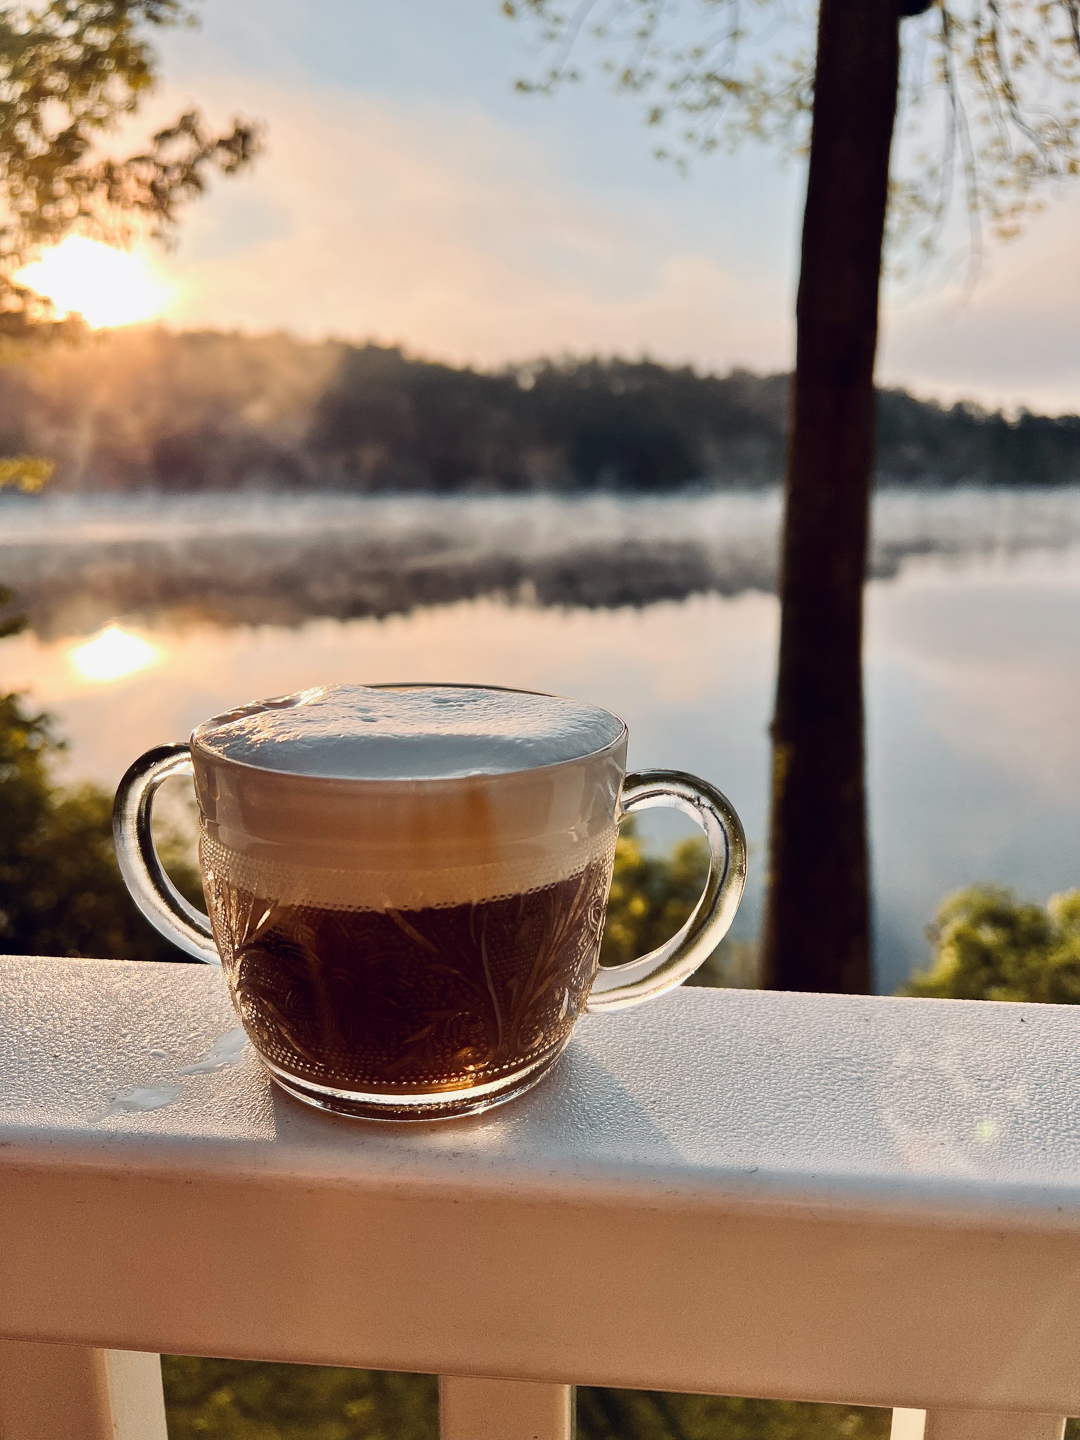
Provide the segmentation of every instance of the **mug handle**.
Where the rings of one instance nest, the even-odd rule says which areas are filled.
[[[151,824],[152,807],[157,790],[167,777],[194,773],[188,744],[171,744],[150,749],[129,768],[118,786],[113,813],[113,836],[118,863],[129,892],[142,914],[158,931],[187,954],[207,964],[221,964],[208,916],[189,903],[180,893],[164,869],[154,843]]]
[[[670,805],[693,818],[705,834],[709,850],[709,871],[704,891],[689,919],[665,944],[631,962],[599,969],[585,1008],[588,1013],[621,1009],[640,1004],[682,984],[708,957],[731,926],[743,892],[746,875],[746,845],[743,827],[732,805],[719,790],[699,779],[677,771],[647,770],[626,775],[618,811],[620,819],[638,810]]]

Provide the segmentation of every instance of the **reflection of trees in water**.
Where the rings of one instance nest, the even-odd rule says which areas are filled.
[[[88,633],[117,615],[163,616],[171,612],[227,624],[297,624],[314,617],[345,619],[407,613],[414,608],[488,596],[505,598],[512,603],[610,608],[643,604],[709,590],[735,593],[750,588],[771,587],[769,556],[735,558],[734,573],[712,564],[701,548],[688,544],[617,543],[608,548],[580,547],[552,556],[461,550],[430,534],[402,543],[380,543],[340,531],[308,540],[293,540],[288,534],[238,547],[236,537],[208,538],[184,545],[152,544],[79,548],[76,554],[46,547],[13,555],[4,564],[39,635]]]
[[[770,491],[662,499],[521,497],[251,497],[125,502],[62,498],[11,507],[0,540],[2,571],[40,635],[86,634],[118,615],[207,619],[225,624],[297,624],[308,618],[379,617],[488,595],[520,604],[598,608],[639,606],[698,593],[732,594],[775,588],[779,494]],[[889,578],[908,557],[998,555],[1080,543],[1080,492],[1062,489],[1035,491],[882,491],[875,504],[871,575]]]

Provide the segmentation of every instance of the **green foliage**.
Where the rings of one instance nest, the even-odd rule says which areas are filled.
[[[260,148],[259,127],[237,119],[231,131],[218,137],[207,132],[197,112],[187,113],[154,136],[148,148],[121,161],[101,155],[96,148],[102,137],[135,112],[157,79],[157,57],[145,31],[191,18],[185,0],[48,0],[44,4],[12,3],[0,9],[0,191],[5,219],[0,227],[0,333],[21,338],[51,326],[49,304],[12,280],[13,274],[44,245],[54,244],[75,229],[121,245],[130,239],[132,223],[145,223],[151,234],[168,237],[176,223],[181,205],[203,193],[212,170],[228,175],[247,165]]]
[[[948,897],[939,910],[936,925],[928,932],[934,946],[930,970],[913,978],[903,993],[923,997],[1080,1004],[1080,890],[1076,889],[1051,897],[1045,906],[1019,901],[1012,891],[996,886],[975,886]]]
[[[631,820],[622,825],[616,848],[615,866],[601,953],[602,965],[622,964],[663,943],[687,920],[702,892],[708,871],[708,851],[703,841],[695,837],[678,843],[669,856],[649,854],[643,847]]]
[[[434,1377],[359,1370],[165,1356],[162,1361],[170,1440],[438,1440],[437,1384]],[[578,1440],[883,1440],[889,1431],[890,1412],[863,1408],[586,1388],[578,1389]]]
[[[452,494],[468,490],[662,493],[693,483],[713,487],[774,485],[783,468],[789,378],[734,371],[724,377],[640,360],[541,359],[491,373],[411,357],[394,348],[215,333],[175,334],[149,327],[96,337],[83,346],[53,346],[34,363],[0,371],[0,454],[48,454],[57,464],[52,490],[165,491],[332,488],[353,492],[421,491]],[[877,477],[889,483],[949,486],[1080,483],[1080,416],[992,415],[969,403],[945,408],[894,389],[877,395]],[[657,547],[643,545],[638,567],[644,570]]]
[[[19,696],[0,696],[0,953],[164,960],[178,959],[177,951],[145,921],[130,899],[116,863],[111,832],[111,796],[90,783],[67,789],[53,784],[49,765],[63,747],[54,736],[48,715],[27,713]],[[202,895],[198,877],[183,862],[175,841],[164,850],[172,872],[190,898]]]
[[[7,6],[0,21],[0,66],[6,92],[0,133],[0,182],[11,216],[3,232],[3,256],[18,265],[38,245],[59,239],[76,219],[84,218],[88,199],[103,177],[100,168],[86,163],[96,137],[132,113],[155,79],[155,53],[139,31],[140,24],[169,24],[180,16],[174,0],[52,0],[39,9],[24,5]]]
[[[642,845],[632,821],[624,821],[617,843],[614,870],[600,959],[603,965],[621,965],[666,942],[688,919],[702,893],[708,871],[708,851],[703,839],[696,837],[679,842],[668,855],[649,853]],[[687,983],[695,987],[751,987],[757,983],[758,949],[756,942],[726,938]]]
[[[170,1440],[438,1440],[437,1382],[433,1377],[349,1369],[163,1356],[162,1363]]]
[[[891,1411],[865,1408],[641,1391],[582,1388],[578,1390],[578,1440],[885,1440],[890,1431]]]

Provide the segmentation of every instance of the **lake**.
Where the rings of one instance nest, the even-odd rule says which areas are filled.
[[[34,628],[0,643],[0,676],[54,714],[71,745],[64,773],[114,786],[129,761],[152,744],[185,737],[197,721],[242,701],[336,681],[458,680],[555,691],[593,700],[623,715],[631,731],[631,765],[689,769],[718,784],[737,804],[752,844],[750,884],[735,933],[752,937],[759,924],[766,822],[767,738],[778,628],[775,576],[779,496],[774,491],[668,498],[238,496],[13,498],[0,505],[0,580],[16,588]],[[876,499],[867,618],[867,698],[877,986],[892,991],[927,955],[924,930],[944,893],[976,880],[1002,881],[1037,899],[1080,882],[1080,490],[965,492],[885,492]],[[665,844],[673,831],[650,830],[650,844]]]

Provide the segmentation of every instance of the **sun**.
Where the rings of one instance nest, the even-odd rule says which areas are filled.
[[[50,299],[62,314],[79,313],[92,328],[113,327],[154,319],[164,312],[171,297],[170,288],[155,275],[145,255],[137,251],[121,251],[84,237],[71,235],[18,272],[16,280]]]

